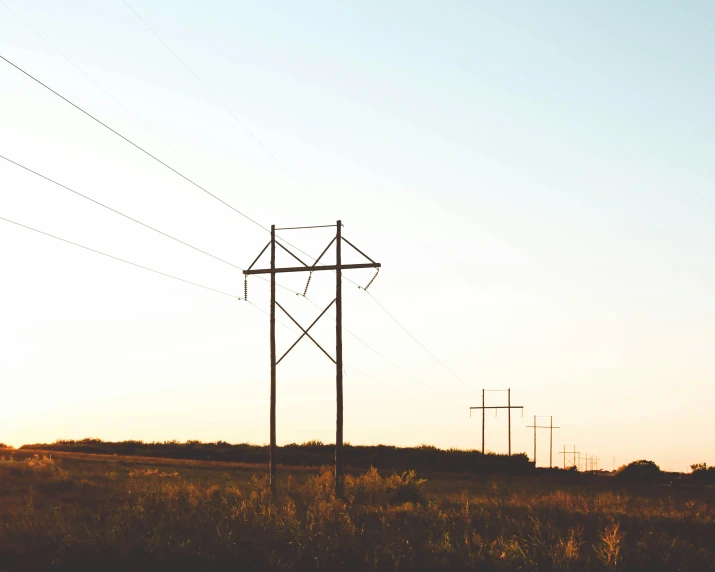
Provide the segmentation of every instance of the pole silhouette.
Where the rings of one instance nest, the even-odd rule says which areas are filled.
[[[247,270],[242,271],[246,280],[249,275],[271,274],[270,343],[271,377],[270,394],[270,439],[269,468],[271,495],[275,501],[277,490],[276,403],[276,388],[277,366],[304,336],[309,339],[336,365],[336,432],[335,455],[335,492],[338,497],[342,497],[344,490],[343,423],[343,362],[342,339],[342,271],[348,269],[373,268],[379,270],[381,264],[374,261],[355,246],[342,235],[342,224],[339,219],[335,225],[328,225],[282,228],[278,229],[272,224],[270,242],[265,246]],[[335,297],[306,329],[276,300],[276,275],[280,273],[310,272],[303,296],[306,295],[313,272],[331,270],[336,272],[336,290]],[[276,238],[276,230],[293,230],[331,227],[336,226],[336,234],[313,264],[309,265],[304,262]],[[336,307],[335,358],[318,343],[309,331],[334,303]],[[279,359],[276,359],[276,345],[275,322],[276,307],[280,309],[302,332],[298,338]],[[342,251],[343,241],[370,262],[354,264],[342,264]],[[276,267],[276,249],[277,245],[302,266]],[[334,265],[319,265],[319,262],[333,244],[335,244],[336,256]],[[270,246],[270,268],[253,269],[254,266]],[[245,285],[245,297],[247,300],[247,285]]]
[[[485,454],[485,413],[487,409],[492,409],[496,410],[503,409],[507,409],[508,413],[508,452],[511,456],[511,409],[521,409],[523,412],[523,406],[512,406],[510,398],[510,389],[507,389],[508,404],[505,406],[485,406],[485,389],[482,390],[482,406],[474,406],[470,407],[470,416],[473,409],[481,410],[482,414],[482,454]],[[492,391],[505,391],[503,390],[489,390]]]
[[[568,452],[565,445],[564,445],[562,454],[564,458],[564,469],[566,469],[567,465],[574,466],[579,470],[579,466],[577,463],[577,455],[579,455],[579,463],[580,461],[580,452],[577,452],[574,444],[573,448],[573,452]],[[569,454],[571,456],[569,459]]]
[[[536,446],[537,442],[536,435],[537,429],[550,429],[550,442],[549,457],[550,459],[549,468],[553,468],[553,429],[557,429],[561,428],[557,426],[553,426],[553,418],[554,417],[550,416],[550,426],[539,426],[536,424],[537,416],[534,416],[534,424],[531,426],[527,426],[527,428],[534,428],[534,463],[536,467]],[[564,450],[564,469],[565,467],[565,448]]]

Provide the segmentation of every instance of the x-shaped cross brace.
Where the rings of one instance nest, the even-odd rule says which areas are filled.
[[[300,328],[303,333],[301,335],[281,357],[281,358],[277,360],[276,365],[280,363],[285,356],[295,347],[304,336],[306,336],[315,343],[317,347],[321,349],[330,360],[336,363],[335,359],[311,336],[308,332],[319,320],[336,301],[336,299],[334,299],[311,324],[306,330],[276,301],[276,305]]]

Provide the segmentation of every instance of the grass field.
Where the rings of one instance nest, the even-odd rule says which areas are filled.
[[[413,475],[382,475],[374,471],[347,476],[345,501],[334,499],[331,472],[308,467],[282,467],[279,500],[271,504],[262,465],[70,453],[0,450],[0,527],[0,570],[84,569],[261,570],[715,570],[715,489],[657,487],[619,488],[606,476],[587,484],[555,484],[546,479],[522,477],[511,482],[485,482],[466,475],[431,475],[425,483]]]

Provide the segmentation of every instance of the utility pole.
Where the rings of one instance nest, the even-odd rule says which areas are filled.
[[[270,257],[271,263],[271,295],[270,318],[270,349],[271,369],[270,392],[270,452],[269,450],[270,483],[272,498],[276,499],[276,468],[277,464],[276,453],[276,383],[277,375],[275,326],[276,302],[275,244],[275,225],[271,225]],[[245,294],[247,294],[247,285],[245,288]]]
[[[509,387],[507,390],[508,401],[508,405],[507,409],[508,413],[508,455],[511,456],[511,408],[510,391]]]
[[[271,274],[270,343],[271,374],[270,417],[270,443],[269,464],[270,484],[272,497],[275,501],[277,491],[276,474],[277,457],[276,442],[276,388],[277,366],[298,343],[304,337],[308,338],[336,365],[336,433],[335,456],[335,492],[338,497],[343,496],[344,476],[343,435],[343,364],[342,341],[342,271],[348,269],[375,268],[377,273],[364,289],[368,288],[376,276],[381,264],[374,261],[355,246],[342,235],[342,224],[339,219],[335,225],[329,225],[277,228],[271,225],[271,239],[248,268],[244,272],[244,286],[247,300],[247,276],[258,274]],[[276,299],[276,274],[292,272],[310,272],[303,296],[306,294],[313,272],[327,270],[336,271],[336,297],[307,328],[303,328]],[[276,230],[294,230],[332,227],[336,226],[336,234],[313,264],[308,265],[276,238]],[[336,349],[334,358],[309,334],[310,330],[334,303],[336,307]],[[276,307],[283,311],[302,332],[298,338],[279,359],[276,359],[276,346],[275,321]],[[342,245],[344,241],[370,263],[342,264]],[[281,248],[301,264],[300,266],[276,268],[276,246]],[[334,242],[336,250],[336,265],[319,265],[320,261]],[[270,268],[252,269],[270,245]]]
[[[564,470],[567,466],[575,466],[579,470],[580,456],[577,462],[577,456],[581,453],[576,451],[575,444],[573,447],[573,452],[568,452],[564,444],[563,452],[561,453],[564,457]],[[568,456],[571,455],[571,457]]]
[[[587,465],[588,469],[586,470],[591,471],[598,470],[598,464],[599,458],[594,455],[590,455],[592,456],[587,456]]]
[[[527,428],[534,428],[534,462],[536,467],[536,442],[537,444],[536,435],[537,429],[550,429],[550,461],[549,468],[553,468],[553,458],[552,454],[553,450],[553,428],[559,429],[560,427],[553,426],[553,418],[554,417],[550,416],[550,426],[539,426],[536,424],[537,416],[534,416],[534,424],[531,426],[527,426]],[[565,467],[565,458],[564,460],[564,469]],[[565,457],[565,451],[564,454]]]
[[[487,409],[492,409],[496,410],[503,409],[507,409],[508,413],[508,453],[511,457],[511,409],[521,409],[523,412],[523,406],[512,406],[510,398],[510,389],[506,389],[508,396],[508,404],[505,406],[485,406],[485,393],[487,390],[483,389],[482,392],[482,405],[478,406],[470,407],[470,418],[472,409],[480,409],[482,412],[482,454],[485,454],[485,413]],[[506,391],[504,390],[488,390],[490,391]]]
[[[485,403],[485,391],[483,388],[482,393],[482,455],[486,454],[485,453],[485,410],[486,412]],[[471,409],[470,412],[471,415]]]
[[[340,220],[337,221],[336,244],[336,359],[336,435],[335,460],[335,487],[337,497],[342,499],[344,490],[343,438],[343,367],[342,344],[342,261],[341,250],[342,236],[341,229],[342,225]]]

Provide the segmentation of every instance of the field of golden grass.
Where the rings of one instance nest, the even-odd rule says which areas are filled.
[[[347,476],[345,500],[334,499],[331,472],[301,467],[282,467],[278,502],[271,504],[263,467],[244,464],[69,453],[0,450],[0,570],[88,569],[99,570],[465,570],[715,570],[715,489],[681,490],[665,487],[618,488],[606,476],[600,485],[558,485],[528,477],[510,482],[486,482],[464,475],[440,475],[423,482],[413,474],[382,475],[375,471]]]

